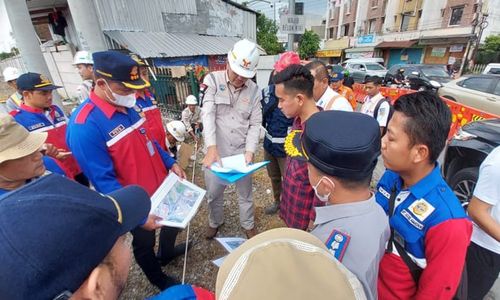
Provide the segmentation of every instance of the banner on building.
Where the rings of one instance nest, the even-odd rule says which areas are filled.
[[[320,50],[316,52],[316,57],[340,57],[341,55],[342,50],[338,49],[334,49],[336,50]]]
[[[450,52],[462,52],[464,48],[464,45],[451,45],[449,51]]]
[[[436,57],[444,57],[446,53],[446,47],[432,47],[431,56]]]

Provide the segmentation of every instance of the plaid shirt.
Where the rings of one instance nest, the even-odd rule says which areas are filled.
[[[280,208],[280,216],[284,221],[288,227],[305,230],[308,228],[309,222],[310,220],[314,220],[314,215],[313,202],[320,202],[320,200],[314,201],[316,197],[313,189],[309,182],[307,166],[307,162],[289,157],[287,157],[285,174],[283,178]],[[302,130],[302,125],[299,117],[294,120],[292,130]]]

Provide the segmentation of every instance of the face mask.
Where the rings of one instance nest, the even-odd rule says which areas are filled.
[[[312,187],[314,191],[316,196],[320,201],[324,202],[328,202],[329,198],[329,197],[331,194],[331,192],[326,195],[321,195],[319,194],[317,189],[322,180],[325,179],[329,181],[333,186],[335,184],[328,178],[324,176],[318,181],[318,183],[314,186]]]
[[[116,104],[116,105],[125,107],[130,108],[134,107],[136,103],[136,100],[135,93],[131,93],[131,94],[125,96],[114,93],[110,88],[107,82],[105,80],[107,88],[111,93],[114,99],[114,100],[108,95],[107,91],[104,91],[106,95],[108,98],[108,100]]]

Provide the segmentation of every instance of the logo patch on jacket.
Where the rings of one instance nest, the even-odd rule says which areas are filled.
[[[388,199],[390,198],[390,193],[385,190],[381,185],[378,190],[382,195]]]
[[[409,206],[409,210],[421,221],[424,221],[435,209],[430,203],[423,199],[421,199],[414,202]]]
[[[341,262],[348,246],[351,237],[347,234],[342,232],[335,229],[332,232],[326,243],[326,246],[329,250],[336,258],[337,260]]]
[[[109,133],[110,137],[113,138],[115,137],[120,133],[125,130],[125,126],[122,124],[121,124],[115,128],[111,131]]]
[[[28,130],[29,128],[29,131],[37,130],[36,129],[44,127],[46,125],[43,123],[36,123],[38,124],[34,124],[30,126],[29,126]]]
[[[424,225],[419,222],[405,209],[404,208],[401,212],[401,213],[410,223],[411,224],[418,229],[421,230],[423,229]]]

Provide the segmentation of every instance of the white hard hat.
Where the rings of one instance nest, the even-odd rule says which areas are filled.
[[[18,69],[13,67],[7,67],[3,72],[4,80],[7,82],[12,80],[16,80],[20,75],[20,73]]]
[[[177,141],[182,142],[185,140],[186,130],[186,128],[183,122],[179,121],[172,121],[168,123],[167,124],[167,130],[170,134],[174,136],[174,137]]]
[[[228,61],[232,71],[241,76],[247,78],[251,78],[255,76],[256,70],[257,65],[259,60],[259,52],[256,44],[246,39],[244,39],[235,43],[233,47],[228,53]]]
[[[185,103],[187,105],[196,105],[198,104],[197,99],[194,95],[191,95],[187,96]]]
[[[89,64],[93,65],[94,64],[91,53],[87,51],[78,51],[75,55],[73,65],[84,64]]]

